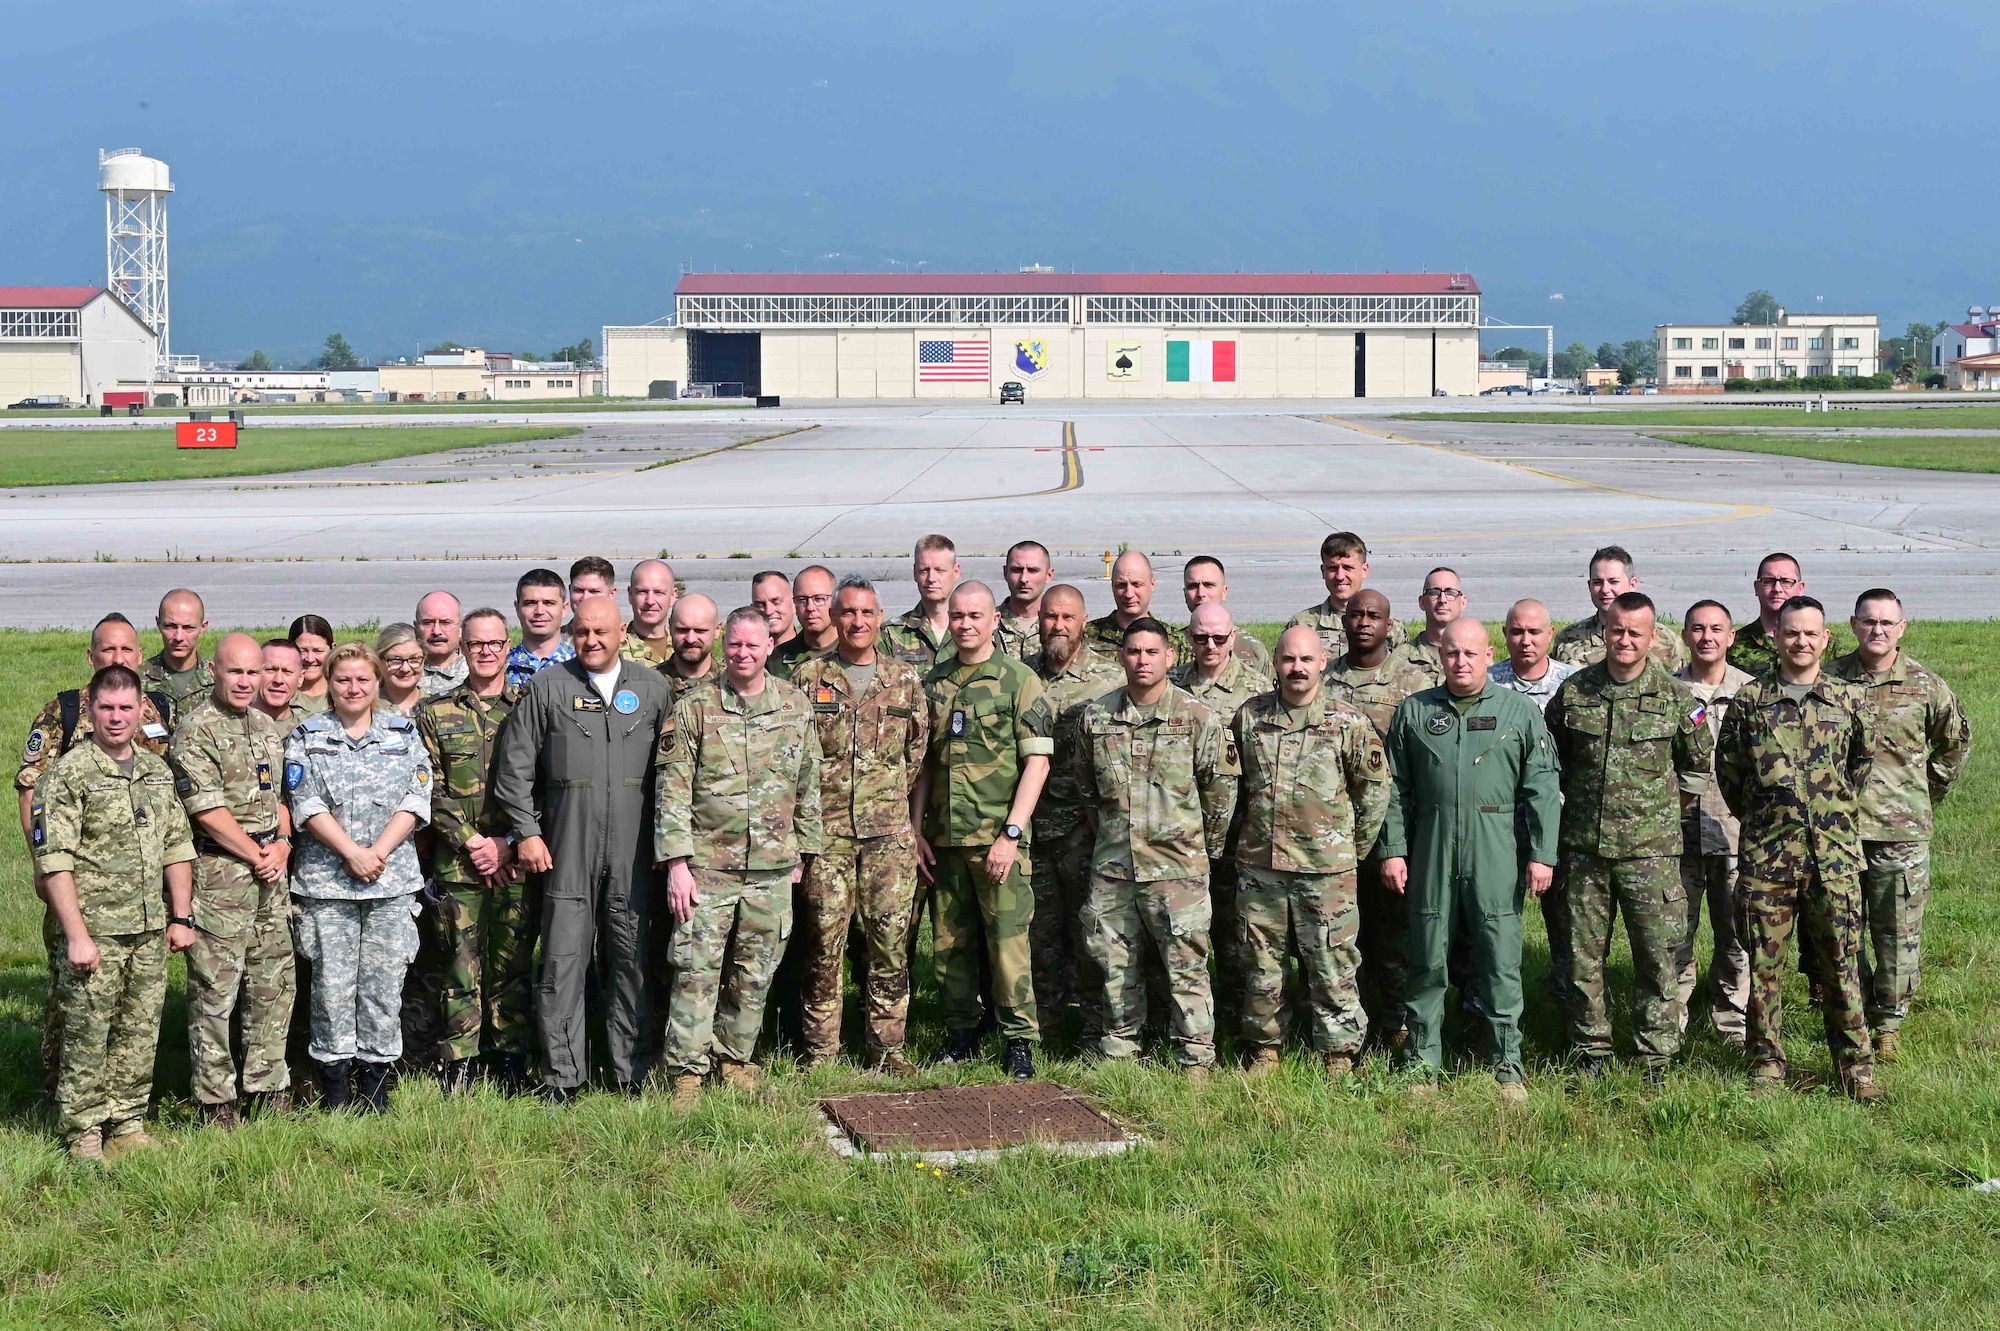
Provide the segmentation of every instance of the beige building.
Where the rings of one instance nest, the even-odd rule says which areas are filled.
[[[1872,376],[1880,370],[1879,325],[1875,315],[1781,313],[1775,325],[1701,325],[1667,324],[1656,326],[1657,377],[1662,390],[1719,391],[1728,379],[1779,379],[1834,375],[1846,377]]]
[[[592,367],[580,367],[567,362],[534,362],[518,359],[509,354],[470,350],[425,354],[417,363],[375,366],[378,391],[390,394],[390,401],[521,401],[602,396],[605,371]]]
[[[104,393],[135,385],[143,392],[154,375],[157,352],[155,333],[103,287],[0,287],[0,407],[28,398],[59,396],[77,405],[97,405]]]
[[[680,281],[673,324],[604,328],[607,387],[611,397],[734,393],[815,399],[992,399],[1003,383],[1021,382],[1030,398],[1333,398],[1468,395],[1479,392],[1478,289],[1467,274],[1024,274],[690,274]]]

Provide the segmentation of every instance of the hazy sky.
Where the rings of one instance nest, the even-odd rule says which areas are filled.
[[[216,356],[309,354],[336,328],[368,357],[392,358],[445,338],[533,351],[666,314],[683,264],[707,270],[1010,270],[1032,261],[1085,270],[1469,270],[1497,319],[1557,323],[1558,344],[1647,336],[1656,321],[1724,319],[1746,289],[1768,287],[1789,307],[1879,312],[1890,331],[2000,300],[1991,239],[2000,197],[1990,153],[2000,70],[2000,3],[1783,3],[1192,3],[797,3],[390,4],[356,0],[326,9],[224,0],[97,0],[88,6],[9,4],[0,110],[0,284],[102,282],[105,256],[95,151],[135,145],[171,163],[174,350]]]

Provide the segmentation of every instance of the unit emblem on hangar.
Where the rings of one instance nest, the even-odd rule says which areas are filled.
[[[1048,343],[1043,339],[1022,339],[1015,342],[1014,364],[1016,369],[1024,378],[1031,379],[1038,378],[1047,371],[1049,364]]]
[[[1140,378],[1140,363],[1141,345],[1132,343],[1112,343],[1106,347],[1106,378],[1113,381],[1134,380]]]

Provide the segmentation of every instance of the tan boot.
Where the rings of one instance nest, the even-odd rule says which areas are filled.
[[[1324,1059],[1324,1068],[1329,1079],[1344,1080],[1352,1075],[1354,1063],[1352,1056],[1342,1053],[1328,1053]]]
[[[218,1128],[224,1131],[233,1131],[237,1125],[236,1108],[236,1101],[232,1099],[218,1102],[200,1102],[200,1115],[204,1125]]]
[[[91,1129],[72,1140],[67,1147],[67,1152],[71,1159],[101,1162],[105,1159],[101,1136],[99,1129]]]
[[[130,1154],[159,1148],[160,1143],[141,1128],[133,1131],[117,1134],[104,1141],[102,1147],[103,1159],[112,1160]]]
[[[1261,1047],[1256,1049],[1245,1069],[1245,1076],[1250,1079],[1263,1079],[1277,1071],[1280,1065],[1280,1053],[1275,1047]]]
[[[885,1051],[876,1062],[876,1071],[888,1076],[898,1078],[912,1077],[918,1075],[918,1070],[901,1048]]]
[[[1188,1084],[1193,1087],[1206,1087],[1211,1084],[1213,1075],[1211,1067],[1204,1065],[1188,1065],[1183,1068],[1183,1074]]]
[[[1786,1090],[1785,1069],[1781,1064],[1761,1064],[1751,1070],[1749,1091],[1752,1096],[1762,1096],[1782,1093]]]
[[[1865,1070],[1856,1070],[1842,1075],[1843,1087],[1847,1094],[1858,1103],[1871,1106],[1883,1102],[1885,1094],[1873,1079],[1872,1072]]]
[[[1498,1096],[1503,1103],[1516,1106],[1525,1105],[1529,1097],[1524,1083],[1519,1080],[1496,1082]]]
[[[679,1108],[690,1108],[698,1104],[702,1093],[703,1079],[700,1075],[683,1073],[675,1076],[672,1081],[672,1104]]]
[[[800,1056],[798,1064],[800,1072],[807,1073],[837,1063],[839,1058],[838,1047],[822,1049],[808,1049]]]
[[[1881,1032],[1875,1036],[1874,1047],[1874,1056],[1877,1063],[1892,1064],[1898,1060],[1900,1049],[1900,1032],[1895,1030]]]
[[[754,1093],[758,1087],[758,1075],[754,1064],[725,1060],[722,1064],[720,1073],[723,1083],[730,1088],[745,1093]]]

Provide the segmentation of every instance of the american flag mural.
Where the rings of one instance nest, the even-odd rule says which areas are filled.
[[[922,383],[984,383],[990,380],[990,343],[984,339],[920,339],[918,350],[918,381]]]

